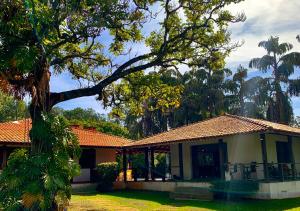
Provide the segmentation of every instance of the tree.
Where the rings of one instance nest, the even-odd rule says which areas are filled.
[[[110,114],[112,117],[125,120],[125,124],[130,130],[132,134],[136,134],[135,138],[143,137],[155,134],[166,130],[167,126],[165,116],[172,110],[176,108],[180,105],[180,100],[183,87],[182,85],[170,84],[167,82],[162,80],[161,75],[162,73],[151,72],[146,75],[142,72],[138,72],[130,75],[123,79],[118,85],[114,86],[114,91],[112,91],[111,95],[114,99],[113,103],[110,104],[113,108]]]
[[[112,83],[132,73],[156,67],[170,67],[182,63],[189,63],[207,54],[207,45],[214,46],[217,50],[223,47],[230,39],[227,29],[229,23],[244,20],[244,15],[235,17],[223,8],[232,3],[237,3],[243,0],[218,0],[214,1],[194,0],[166,1],[152,0],[97,0],[93,1],[85,0],[81,1],[71,0],[64,1],[54,0],[50,1],[26,0],[3,0],[0,4],[0,68],[2,89],[13,91],[17,95],[30,94],[32,101],[29,109],[32,120],[32,131],[44,122],[43,113],[49,113],[52,107],[61,102],[81,97],[98,95],[98,99],[104,101],[114,100],[105,93]],[[64,71],[68,71],[85,86],[77,89],[55,93],[51,92],[49,84],[51,75],[61,73]],[[51,152],[44,140],[31,134],[31,143],[30,156],[38,155],[44,152]],[[160,22],[148,37],[142,35],[141,29],[146,22],[152,20]],[[141,42],[150,50],[145,53],[138,52],[133,54],[128,50],[128,44]],[[153,8],[157,5],[163,12],[163,19],[159,21]],[[110,34],[108,40],[106,34]],[[54,199],[55,194],[50,196]]]
[[[16,99],[14,97],[4,93],[0,91],[0,122],[4,122],[9,121],[23,119],[28,117],[28,114],[26,105],[24,101]]]
[[[161,74],[153,73],[145,76],[140,73],[135,75],[129,79],[124,80],[120,85],[122,92],[117,92],[122,95],[114,97],[120,99],[118,105],[113,105],[114,108],[112,114],[117,117],[124,116],[125,124],[129,131],[138,138],[156,134],[172,128],[188,124],[214,116],[219,115],[227,111],[228,105],[225,93],[226,89],[226,82],[225,77],[232,73],[226,69],[215,71],[210,71],[203,68],[196,69],[188,71],[183,74],[174,70],[162,70]]]
[[[105,118],[105,116],[98,113],[93,109],[91,108],[85,109],[81,108],[77,108],[70,110],[65,110],[61,108],[57,107],[54,107],[51,112],[57,115],[60,115],[66,118],[66,119],[70,125],[79,125],[85,128],[90,128],[92,127],[103,133],[105,133],[113,135],[120,136],[128,138],[132,138],[131,134],[129,134],[129,131],[122,125],[115,121]]]
[[[227,80],[226,89],[227,93],[227,97],[229,101],[229,105],[228,112],[237,115],[263,119],[266,117],[266,108],[269,100],[269,96],[268,94],[270,90],[270,86],[267,79],[258,76],[251,78],[247,79],[248,75],[248,69],[244,68],[243,66],[239,66],[236,72],[233,76],[232,80]]]
[[[267,54],[260,58],[255,58],[250,61],[249,66],[251,68],[256,68],[266,73],[270,68],[272,71],[272,77],[269,78],[269,81],[272,87],[270,91],[271,96],[268,107],[268,119],[271,121],[283,123],[287,124],[292,120],[293,113],[289,96],[287,92],[282,89],[281,82],[289,86],[290,84],[289,76],[294,73],[295,67],[300,57],[300,53],[296,52],[287,53],[293,48],[292,44],[286,43],[279,43],[279,37],[270,37],[267,41],[263,41],[259,43],[258,47],[263,47],[267,52]]]

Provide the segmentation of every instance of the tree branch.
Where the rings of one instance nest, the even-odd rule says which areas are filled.
[[[72,90],[58,93],[51,93],[50,96],[50,108],[59,103],[65,101],[81,97],[92,96],[99,94],[101,100],[101,93],[106,86],[132,73],[147,69],[154,66],[159,65],[161,62],[159,58],[156,59],[146,64],[141,65],[134,67],[132,67],[122,71],[118,68],[113,74],[100,82],[96,85],[92,87]],[[130,64],[130,61],[126,62]]]

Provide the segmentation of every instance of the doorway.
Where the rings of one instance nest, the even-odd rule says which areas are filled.
[[[212,179],[219,178],[221,177],[220,162],[220,158],[219,145],[217,144],[211,144],[207,145],[203,145],[193,146],[192,149],[192,156],[193,178],[195,179]]]
[[[276,144],[277,158],[277,162],[280,163],[290,163],[291,161],[290,157],[289,150],[288,142],[283,142],[277,141]]]

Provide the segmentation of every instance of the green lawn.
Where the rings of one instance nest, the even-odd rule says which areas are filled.
[[[277,200],[264,201],[260,200],[225,201],[202,202],[194,200],[185,201],[181,200],[173,200],[168,198],[168,193],[143,191],[130,191],[119,191],[103,194],[94,193],[74,195],[73,194],[69,210],[88,210],[92,211],[101,210],[115,210],[117,211],[122,210],[126,211],[143,210],[184,210],[188,211],[193,210],[240,210],[244,211],[247,210],[251,211],[268,210],[286,210],[290,209],[295,210],[300,210],[300,198],[295,199]]]

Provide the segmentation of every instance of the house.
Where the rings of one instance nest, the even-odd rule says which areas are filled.
[[[154,181],[152,169],[153,161],[153,154],[157,151],[164,151],[169,154],[170,160],[170,173],[172,181],[177,181],[157,185],[153,183],[140,182],[127,184],[127,188],[140,188],[153,190],[156,189],[168,191],[174,191],[179,184],[185,186],[197,187],[202,185],[207,188],[209,181],[218,179],[230,181],[237,180],[250,180],[259,182],[259,190],[256,198],[280,198],[300,196],[300,129],[281,124],[255,119],[225,114],[221,116],[178,128],[165,132],[134,142],[126,144],[124,150],[124,168],[126,168],[126,154],[133,152],[145,153],[146,172],[145,177],[145,181]]]
[[[102,162],[115,161],[117,153],[123,156],[123,172],[127,172],[130,161],[128,155],[136,153],[144,153],[144,177],[134,181],[128,177],[127,173],[123,174],[123,181],[116,182],[116,188],[125,188],[174,192],[179,188],[209,188],[214,180],[233,181],[256,181],[259,185],[257,193],[252,197],[266,199],[300,197],[300,129],[285,125],[261,120],[225,114],[221,116],[174,129],[133,142],[124,138],[103,134],[91,129],[84,129],[72,126],[72,129],[79,139],[80,145],[83,150],[82,156],[79,162],[83,170],[79,177],[74,178],[74,182],[85,182],[90,181],[92,177],[91,173],[96,164]],[[29,122],[23,121],[0,123],[0,162],[4,167],[8,155],[13,148],[29,146],[28,136]],[[155,153],[166,153],[169,166],[169,171],[167,175],[158,175],[154,170],[154,163]],[[166,180],[162,179],[166,176]]]
[[[72,125],[72,131],[77,135],[82,152],[81,157],[79,163],[81,167],[81,175],[73,178],[73,182],[77,183],[84,182],[90,182],[93,178],[93,170],[96,166],[96,164],[106,162],[116,162],[116,154],[121,150],[122,146],[131,142],[130,140],[116,136],[106,134],[98,132],[95,128],[91,128],[85,129],[77,125]],[[28,119],[24,120],[2,123],[0,123],[0,170],[6,167],[7,159],[12,151],[17,148],[25,147],[25,148],[30,146],[29,133],[30,128],[31,130],[31,121]]]

